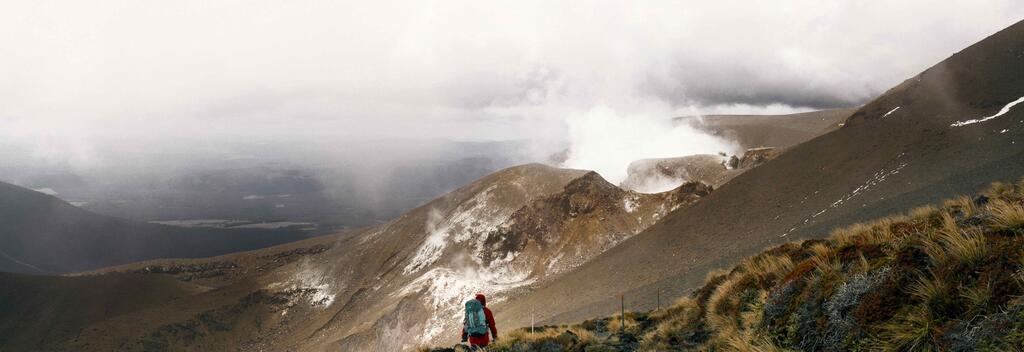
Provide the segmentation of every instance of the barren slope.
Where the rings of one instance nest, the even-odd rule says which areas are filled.
[[[699,118],[687,117],[681,119],[700,129],[737,141],[745,148],[753,148],[765,146],[780,148],[788,148],[839,128],[857,109],[853,108],[825,110],[783,115],[712,115]]]

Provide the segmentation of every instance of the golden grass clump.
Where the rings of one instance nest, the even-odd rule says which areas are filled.
[[[929,312],[924,307],[916,307],[906,314],[899,316],[892,321],[882,325],[879,335],[875,340],[874,346],[868,346],[869,350],[886,351],[934,351],[939,350],[934,336],[938,328],[935,324]]]
[[[989,283],[982,284],[980,283],[973,287],[965,288],[961,290],[960,297],[964,298],[967,302],[967,311],[971,314],[981,314],[987,311],[990,307],[993,296],[993,291]]]
[[[910,287],[909,292],[912,296],[916,297],[927,304],[945,300],[949,298],[951,293],[951,289],[950,285],[940,278],[933,275],[922,276],[916,280],[915,284]]]
[[[688,297],[683,297],[674,305],[664,310],[651,314],[650,319],[658,321],[655,328],[645,334],[642,339],[646,342],[647,346],[642,350],[664,350],[669,347],[663,343],[674,338],[678,340],[684,338],[687,331],[692,330],[692,325],[695,321],[700,319],[699,312],[699,306],[696,300]]]
[[[730,312],[726,311],[728,307],[737,304],[739,300],[740,292],[735,292],[744,278],[744,275],[733,275],[729,277],[714,290],[707,303],[705,319],[712,328],[717,330],[732,329],[737,329],[735,317],[730,316]]]
[[[960,227],[953,218],[949,212],[942,211],[941,214],[942,226],[941,224],[940,232],[948,234],[949,233],[955,233],[960,231]]]
[[[746,260],[743,264],[746,271],[759,279],[763,283],[770,284],[772,280],[782,277],[794,269],[795,265],[791,259],[787,256],[762,255]]]
[[[783,352],[788,350],[778,346],[766,338],[758,337],[757,334],[749,331],[739,332],[733,331],[721,337],[726,345],[726,351],[747,352]]]
[[[519,329],[513,330],[498,340],[490,344],[488,348],[495,350],[508,350],[512,348],[514,344],[524,344],[531,345],[539,343],[546,340],[550,341],[556,339],[567,331],[571,332],[576,335],[581,344],[591,344],[596,342],[600,339],[593,332],[578,326],[564,326],[556,328],[547,328],[532,333],[527,329]]]
[[[950,258],[970,266],[976,265],[986,258],[988,254],[988,247],[985,235],[979,229],[967,229],[952,233],[943,233],[940,239],[943,243]]]
[[[853,225],[834,229],[828,236],[837,242],[837,246],[841,247],[845,245],[854,245],[864,243],[872,240],[872,229],[870,226],[859,223]]]
[[[625,319],[622,319],[622,315],[617,313],[610,317],[608,321],[607,328],[610,331],[618,331],[621,329],[631,332],[636,333],[639,328],[639,324],[636,318],[636,314],[632,312],[625,312]]]
[[[943,201],[943,206],[952,210],[956,210],[961,212],[962,216],[966,218],[978,214],[978,209],[973,200],[966,196],[959,196],[959,197]]]
[[[1001,231],[1019,231],[1024,230],[1024,209],[1021,205],[997,199],[990,201],[987,207],[992,216],[990,221],[993,229]]]
[[[808,259],[820,273],[825,274],[834,273],[842,270],[842,263],[835,255],[835,249],[823,243],[818,243],[813,245],[808,249],[813,255]]]
[[[909,219],[912,221],[921,221],[926,222],[930,220],[932,216],[938,212],[938,208],[931,205],[926,206],[918,207],[911,210],[908,214]]]
[[[1009,184],[1001,182],[993,182],[987,190],[981,193],[991,198],[1006,198],[1011,197],[1016,195],[1017,191],[1017,185],[1013,184]]]

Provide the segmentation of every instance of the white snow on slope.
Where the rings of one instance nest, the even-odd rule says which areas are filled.
[[[623,205],[624,209],[627,213],[631,213],[635,212],[638,208],[637,199],[636,195],[632,194],[627,194],[623,201]]]
[[[480,247],[488,234],[494,231],[514,214],[515,208],[491,204],[497,186],[491,186],[473,197],[470,201],[461,204],[445,218],[442,213],[434,210],[430,212],[426,225],[427,237],[426,241],[418,248],[417,252],[403,271],[404,274],[410,274],[426,268],[437,261],[443,254],[449,243],[449,237],[456,243],[461,243],[476,237]]]
[[[907,162],[902,162],[892,169],[883,168],[875,173],[868,179],[851,192],[843,195],[838,199],[826,207],[804,219],[799,223],[782,234],[778,237],[785,237],[801,226],[807,225],[814,222],[817,217],[822,215],[830,209],[838,208],[847,202],[871,189],[872,187],[885,182],[887,178],[899,174],[901,170],[907,166]],[[903,157],[906,153],[902,153],[897,156],[898,159]]]
[[[42,188],[34,189],[33,188],[34,191],[46,194],[52,196],[57,196],[59,193],[51,188],[47,187]]]
[[[417,252],[403,271],[406,274],[414,272],[432,264],[440,257],[443,251],[447,246],[447,238],[449,234],[450,227],[442,216],[439,211],[432,208],[428,214],[428,218],[425,227],[427,234],[427,238],[423,244],[418,248]]]
[[[890,115],[900,109],[900,106],[897,106],[897,107],[891,110],[882,116],[882,118],[884,118]]]
[[[322,272],[307,267],[303,269],[296,274],[287,282],[280,282],[271,284],[266,288],[273,289],[283,289],[287,291],[309,291],[300,297],[305,298],[311,306],[323,308],[329,307],[334,302],[337,291],[329,281],[327,275]],[[288,303],[291,305],[297,303],[293,301]]]
[[[438,267],[430,270],[419,277],[399,292],[400,297],[423,291],[425,296],[426,306],[433,309],[433,313],[426,323],[430,328],[423,332],[418,339],[420,343],[430,343],[444,331],[457,331],[457,323],[461,321],[459,316],[462,311],[463,302],[473,297],[474,293],[485,292],[488,297],[488,302],[498,302],[504,299],[501,293],[513,288],[532,283],[533,279],[528,279],[529,274],[525,272],[516,272],[505,266],[483,270],[477,270],[472,266],[465,266],[458,268]]]
[[[1018,104],[1024,102],[1024,95],[1016,100],[1011,102],[1007,104],[997,113],[991,116],[986,117],[979,119],[975,119],[963,121],[959,121],[952,124],[951,123],[951,127],[961,127],[967,125],[983,122],[999,117],[1009,112],[1009,110]]]

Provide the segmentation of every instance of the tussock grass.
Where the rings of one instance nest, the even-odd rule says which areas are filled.
[[[1000,182],[993,182],[987,190],[981,193],[984,195],[991,198],[1010,198],[1016,196],[1019,192],[1020,194],[1018,185]]]
[[[859,223],[850,226],[836,229],[831,232],[829,237],[833,239],[837,242],[837,246],[841,247],[845,245],[854,245],[871,241],[873,240],[873,230],[871,226]]]
[[[580,345],[594,344],[599,342],[597,335],[590,331],[577,326],[567,327],[547,328],[532,333],[527,329],[519,329],[513,330],[498,340],[492,343],[488,347],[488,351],[501,351],[516,350],[516,346],[542,345],[548,343],[558,345],[556,341],[568,331],[575,335],[578,339]]]
[[[724,330],[729,329],[733,330],[737,329],[736,319],[729,314],[730,308],[738,303],[739,297],[736,291],[745,276],[742,275],[732,275],[716,288],[714,292],[710,297],[707,303],[706,314],[705,319],[710,327],[717,330]]]
[[[977,229],[968,229],[950,233],[944,233],[940,239],[947,251],[949,257],[952,257],[960,263],[967,265],[975,265],[981,262],[988,254],[987,240],[983,233]]]
[[[949,299],[952,292],[950,285],[940,278],[936,277],[933,275],[919,277],[914,284],[909,289],[909,293],[915,297],[926,303],[940,303]]]
[[[885,351],[935,351],[939,350],[938,342],[934,338],[937,328],[929,313],[924,308],[915,308],[905,314],[899,316],[895,319],[882,325],[876,341],[870,346],[870,350]]]
[[[1024,230],[1024,208],[1019,204],[1013,203],[1003,200],[992,200],[987,207],[992,216],[990,221],[993,228],[1000,231],[1008,231],[1019,232]]]
[[[762,282],[767,283],[781,277],[792,270],[795,266],[792,260],[787,256],[761,255],[745,261],[743,265],[747,272],[755,276]]]
[[[621,314],[616,314],[610,317],[607,326],[608,331],[613,331],[611,332],[619,331],[622,329],[633,332],[637,330],[639,324],[636,318],[636,314],[632,312],[626,312],[624,320]]]
[[[993,291],[990,283],[986,282],[987,283],[980,283],[976,286],[962,289],[960,295],[967,303],[965,308],[967,309],[968,313],[974,315],[987,313],[991,307],[993,296]]]
[[[842,267],[842,263],[835,257],[835,250],[830,246],[820,243],[810,246],[810,252],[814,255],[808,259],[819,273],[826,275],[841,271]]]
[[[747,352],[779,352],[792,351],[778,346],[768,339],[756,336],[754,332],[731,332],[723,338],[727,348],[725,348],[726,351]]]
[[[938,210],[935,206],[929,205],[926,206],[918,207],[911,210],[908,215],[911,221],[929,221],[933,216],[937,214]]]
[[[944,201],[943,206],[951,210],[959,212],[963,218],[967,218],[978,214],[978,209],[974,201],[970,198],[966,196],[961,196],[956,198]]]

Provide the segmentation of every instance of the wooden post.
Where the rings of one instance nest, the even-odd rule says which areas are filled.
[[[624,308],[624,294],[620,294],[620,334],[624,332],[625,321]]]
[[[535,315],[534,310],[535,309],[531,308],[531,334],[535,333],[534,332],[535,320]]]
[[[657,290],[656,302],[657,300],[657,311],[660,311],[661,307],[660,300],[660,293],[661,289],[659,287]]]

